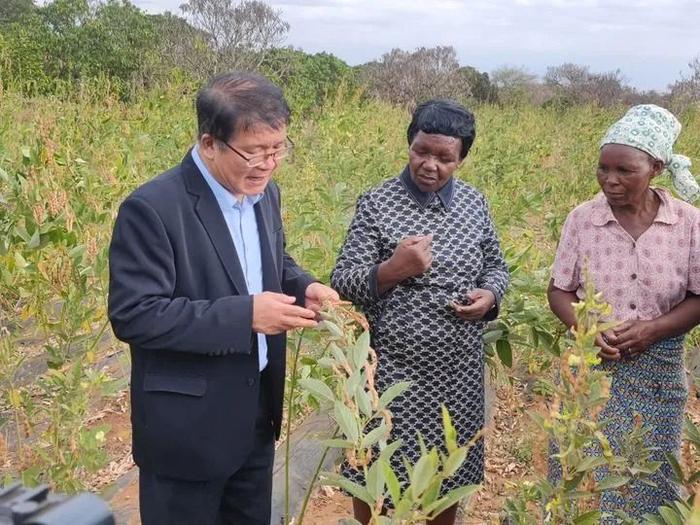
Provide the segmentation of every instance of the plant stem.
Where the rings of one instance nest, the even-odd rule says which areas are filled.
[[[312,492],[326,458],[330,447],[325,447],[324,451],[317,465],[310,483],[305,495],[301,510],[298,519],[298,525],[303,525],[303,520],[308,503]],[[337,425],[330,439],[336,438],[339,432],[339,428]]]
[[[291,426],[294,415],[294,403],[293,398],[296,388],[297,370],[302,341],[305,330],[303,328],[299,334],[291,372],[290,383],[288,397],[287,423],[286,428],[285,461],[285,510],[284,521],[285,525],[290,523],[290,456],[290,448]]]

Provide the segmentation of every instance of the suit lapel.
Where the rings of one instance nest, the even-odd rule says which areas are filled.
[[[189,151],[182,163],[183,172],[187,189],[195,198],[194,209],[206,231],[224,267],[229,278],[240,295],[248,295],[245,277],[232,239],[224,218],[217,201],[193,160]]]
[[[270,210],[269,201],[270,196],[267,192],[265,196],[254,206],[260,241],[262,265],[263,271],[263,289],[267,291],[281,292],[280,279],[278,271],[275,253],[274,235],[271,229],[272,222],[268,215]]]

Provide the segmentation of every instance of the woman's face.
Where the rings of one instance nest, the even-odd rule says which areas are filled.
[[[460,159],[461,139],[439,134],[429,134],[419,131],[415,136],[409,147],[409,166],[411,177],[421,191],[428,192],[437,191],[445,185],[456,169],[460,166],[462,159]]]
[[[619,144],[607,144],[601,148],[600,156],[597,171],[598,182],[610,205],[614,207],[621,207],[642,203],[652,178],[660,173],[663,168],[663,162],[654,159],[646,153],[633,147]]]

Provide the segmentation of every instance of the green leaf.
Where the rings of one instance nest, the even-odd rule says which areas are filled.
[[[38,248],[40,245],[40,230],[37,228],[27,244],[27,248],[32,249]]]
[[[456,504],[464,498],[470,496],[482,488],[480,485],[469,485],[467,486],[463,486],[451,491],[428,507],[424,509],[425,512],[434,517],[442,513],[442,512]]]
[[[509,368],[512,367],[512,349],[510,343],[507,339],[499,339],[496,344],[496,350],[499,357],[502,363]]]
[[[362,523],[358,521],[354,518],[342,518],[338,523],[338,525],[362,525]]]
[[[384,495],[385,479],[383,470],[380,464],[376,461],[368,468],[366,479],[366,488],[375,501],[379,500]]]
[[[575,473],[576,472],[578,473],[590,471],[607,463],[606,457],[598,456],[585,456],[579,463],[576,467]]]
[[[347,380],[344,387],[346,394],[351,397],[355,395],[355,391],[362,381],[362,372],[360,368],[356,368]]]
[[[373,413],[371,402],[368,393],[364,389],[364,385],[359,385],[355,390],[355,399],[361,412],[367,417],[371,417]]]
[[[29,264],[24,258],[21,254],[20,252],[15,252],[14,256],[15,264],[19,269],[23,269],[29,266]]]
[[[347,440],[337,439],[328,439],[322,441],[323,446],[330,448],[337,448],[346,449],[355,446],[355,443]]]
[[[658,512],[664,520],[668,525],[684,525],[682,518],[677,514],[674,510],[664,506],[658,509]]]
[[[335,486],[345,490],[355,497],[373,507],[374,501],[368,490],[364,487],[345,478],[337,474],[331,473],[325,473],[322,475],[321,482],[325,485]]]
[[[380,409],[386,408],[393,400],[404,392],[409,388],[411,383],[408,381],[402,381],[392,385],[384,391],[380,397],[379,401],[379,405]]]
[[[339,426],[346,438],[355,443],[359,440],[359,430],[357,422],[354,415],[349,408],[337,400],[334,405],[334,418]]]
[[[623,486],[628,483],[630,478],[622,476],[610,475],[597,484],[596,491],[602,491],[615,489]]]
[[[574,525],[594,525],[598,523],[601,517],[601,511],[590,511],[581,515],[574,519]]]
[[[370,341],[370,336],[368,331],[364,331],[357,340],[355,344],[355,351],[354,355],[355,361],[355,367],[359,369],[364,365],[368,358],[369,353]]]
[[[330,344],[330,350],[332,355],[338,365],[343,365],[348,364],[348,362],[345,355],[339,347],[334,344]]]
[[[437,499],[439,495],[442,484],[442,479],[439,477],[434,477],[432,482],[423,494],[421,498],[421,507],[425,508],[433,504]]]
[[[452,476],[460,467],[464,462],[467,456],[468,452],[467,447],[461,447],[450,453],[448,457],[443,466],[443,471],[446,476]]]
[[[665,453],[666,459],[672,468],[674,479],[677,483],[682,484],[684,480],[684,474],[682,469],[674,453]]]
[[[390,496],[394,502],[398,502],[401,496],[400,482],[399,482],[398,478],[391,467],[390,462],[380,457],[376,462],[382,466],[387,487],[388,487]]]
[[[332,403],[335,403],[335,396],[331,389],[322,381],[312,378],[306,378],[299,381],[300,386],[308,391],[318,399],[322,399]]]
[[[411,484],[414,494],[418,497],[427,489],[432,480],[432,478],[435,474],[437,469],[437,453],[435,448],[428,453],[421,456],[416,464],[415,464],[412,475],[410,476]]]
[[[442,412],[443,426],[445,436],[446,448],[450,453],[457,448],[457,433],[455,428],[452,423],[450,415],[448,410],[443,404],[441,408]]]
[[[368,448],[383,439],[385,440],[389,438],[389,433],[388,428],[385,423],[382,422],[379,427],[374,429],[364,436],[361,442],[361,447]]]
[[[493,343],[500,339],[504,334],[504,330],[493,329],[495,330],[488,330],[484,332],[483,339],[484,343]]]
[[[401,440],[397,440],[391,442],[382,449],[379,457],[385,460],[385,461],[389,461],[392,456],[393,456],[400,447],[402,443]]]
[[[343,338],[343,333],[341,329],[334,323],[328,320],[324,320],[321,324],[323,328],[327,330],[333,337],[339,339]]]

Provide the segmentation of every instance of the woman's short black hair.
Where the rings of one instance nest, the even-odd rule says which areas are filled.
[[[212,78],[205,87],[200,90],[196,98],[196,107],[199,137],[206,133],[220,140],[229,141],[238,131],[246,131],[259,124],[265,124],[276,129],[288,124],[290,119],[290,110],[281,89],[262,76],[245,72],[230,72]]]
[[[475,120],[473,114],[455,101],[443,99],[431,99],[419,105],[413,113],[412,120],[408,128],[407,134],[409,146],[419,131],[429,134],[440,134],[461,139],[460,159],[465,158],[472,145],[475,138]]]

